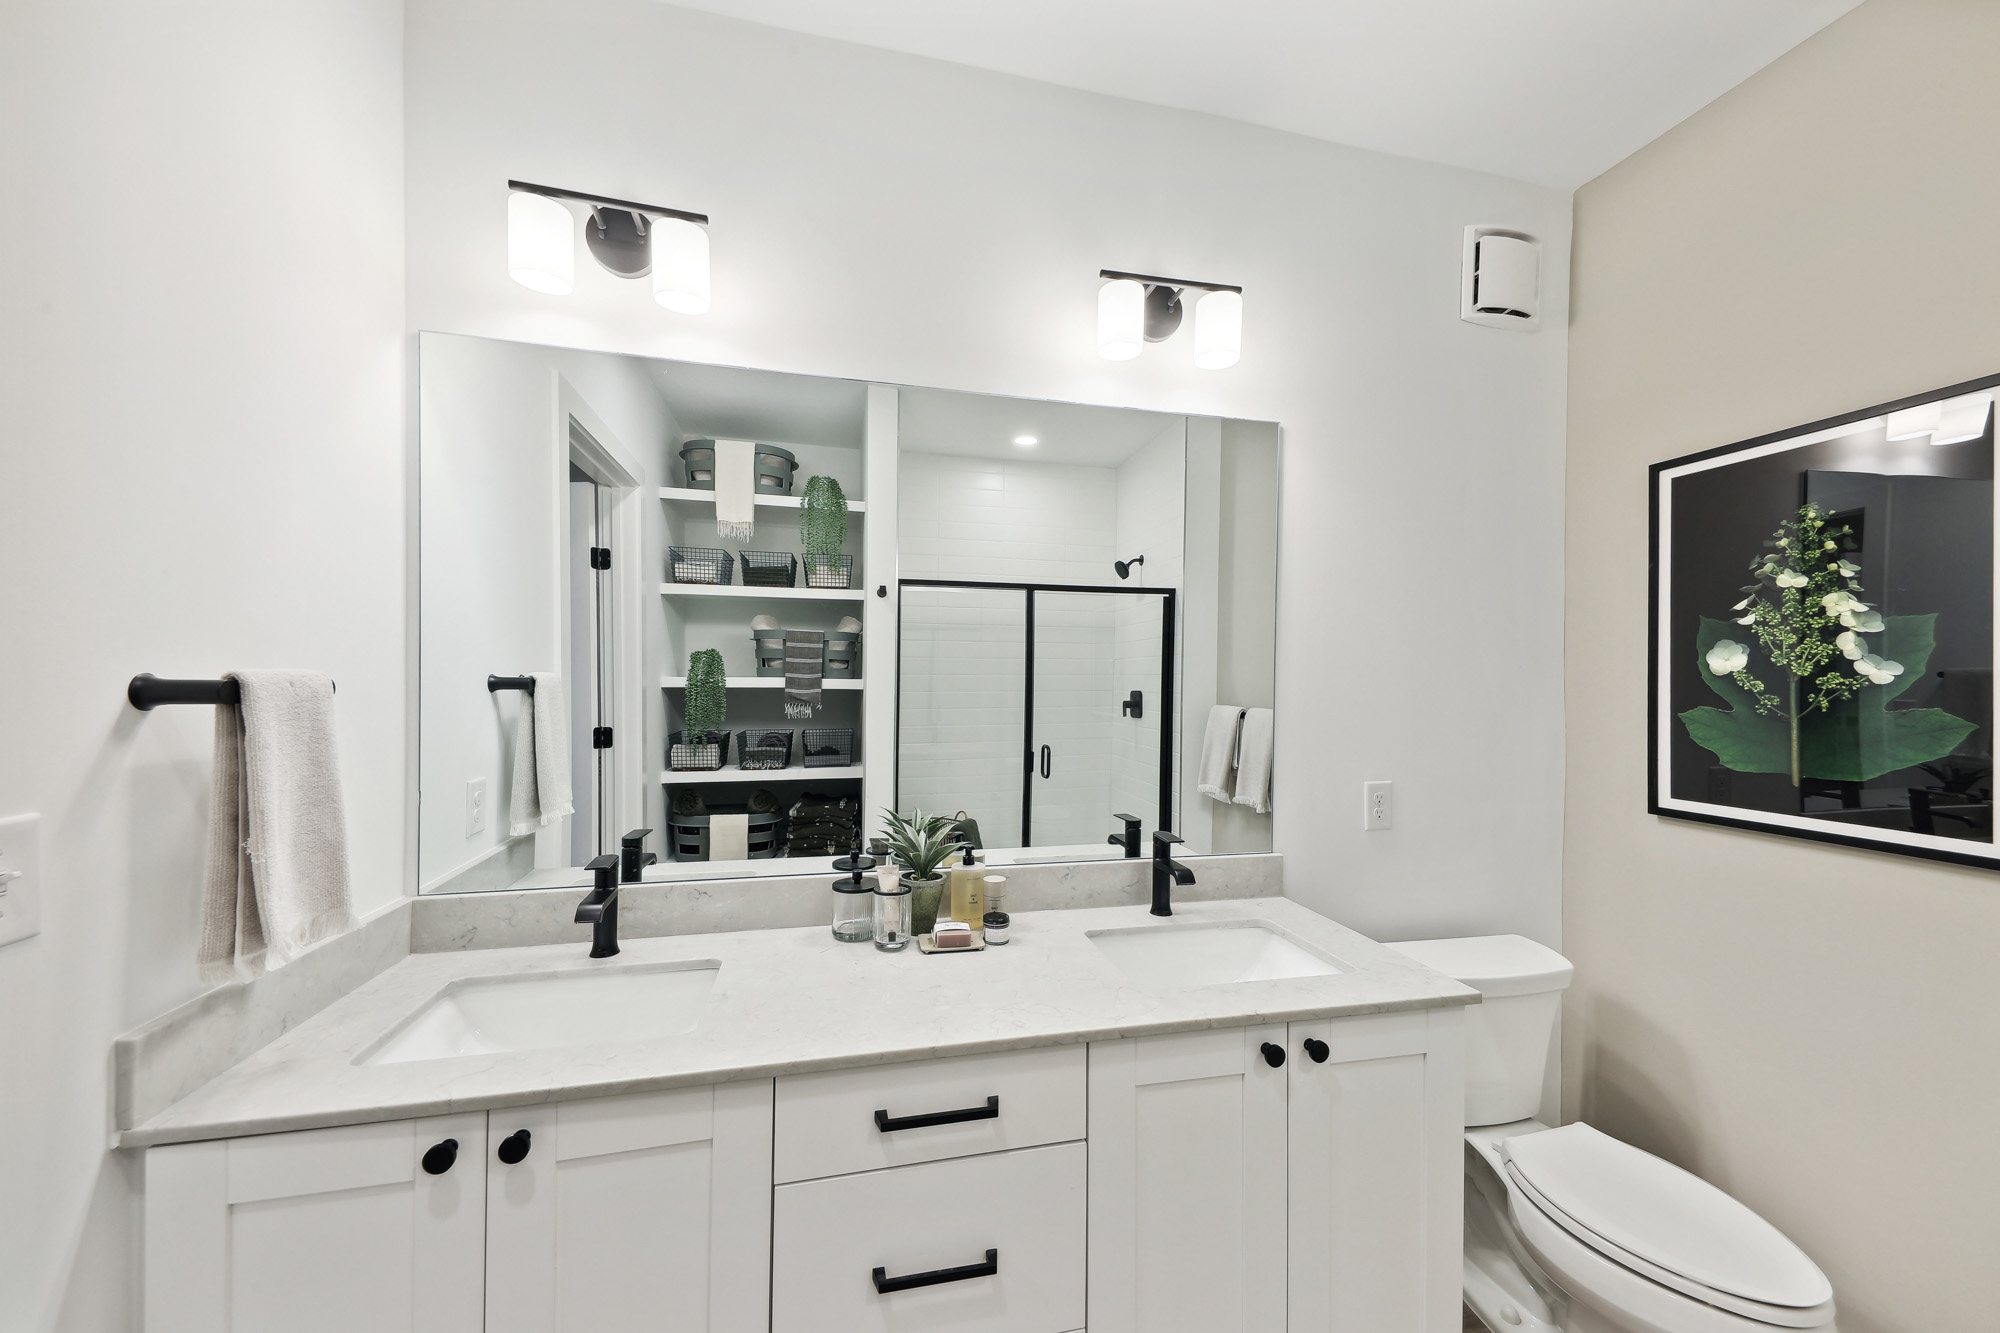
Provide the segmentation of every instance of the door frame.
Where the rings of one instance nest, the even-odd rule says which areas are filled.
[[[1162,682],[1159,709],[1161,735],[1158,783],[1158,830],[1174,830],[1175,690],[1179,669],[1177,627],[1177,589],[1172,587],[1143,587],[909,577],[898,579],[897,604],[895,731],[894,766],[896,774],[895,801],[900,806],[900,766],[903,594],[907,587],[1015,591],[1025,593],[1024,769],[1021,837],[1025,846],[1032,846],[1032,783],[1035,766],[1034,727],[1035,598],[1037,591],[1064,593],[1147,595],[1162,597]]]

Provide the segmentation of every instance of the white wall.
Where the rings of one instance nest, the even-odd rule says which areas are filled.
[[[899,458],[898,540],[901,577],[1069,583],[1104,583],[1115,555],[1118,500],[1115,469],[1026,460],[961,457],[905,451]]]
[[[1150,828],[1156,824],[1159,803],[1160,711],[1164,703],[1159,691],[1163,598],[1149,597],[1121,598],[1115,614],[1115,662],[1110,721],[1112,738],[1111,811],[1140,815]],[[1128,583],[1134,587],[1183,589],[1183,553],[1187,517],[1185,487],[1187,426],[1178,420],[1117,468],[1116,560],[1144,554],[1146,563],[1131,568]],[[1135,688],[1142,690],[1143,717],[1129,719],[1117,704]],[[1176,713],[1181,712],[1182,690],[1176,692]],[[1115,584],[1115,573],[1098,581]],[[1177,622],[1176,638],[1184,625]]]
[[[0,951],[0,1330],[120,1330],[134,1322],[136,1163],[108,1153],[110,1040],[197,992],[193,963],[208,800],[212,710],[182,707],[137,714],[122,697],[134,672],[207,677],[242,667],[311,667],[333,676],[355,898],[362,911],[383,907],[406,888],[408,467],[404,406],[401,6],[392,0],[163,5],[18,0],[0,7],[0,254],[0,615],[0,814],[42,813],[45,889],[42,935]]]
[[[409,315],[412,325],[826,375],[1282,422],[1286,433],[1279,712],[1286,720],[1276,838],[1294,895],[1360,929],[1389,937],[1502,929],[1558,938],[1562,434],[1569,199],[1563,193],[1178,112],[690,13],[646,0],[577,0],[558,11],[534,0],[412,0],[408,52]],[[585,260],[571,297],[541,297],[509,281],[504,264],[505,181],[512,176],[701,210],[713,215],[715,308],[705,317],[675,317]],[[1115,365],[1094,354],[1094,295],[1103,266],[1241,282],[1247,287],[1244,361],[1226,373],[1195,371],[1186,336]],[[1456,319],[1462,227],[1473,222],[1514,226],[1547,238],[1545,327],[1533,334],[1477,328]],[[1398,829],[1361,833],[1359,784],[1375,777],[1398,782]],[[1465,596],[1500,573],[1504,596]]]

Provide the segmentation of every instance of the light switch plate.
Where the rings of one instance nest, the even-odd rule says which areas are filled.
[[[1364,781],[1364,831],[1384,831],[1392,828],[1394,812],[1392,783],[1388,781]]]
[[[468,780],[466,792],[466,836],[470,837],[484,832],[487,826],[487,778],[481,777]]]
[[[39,934],[41,881],[39,853],[39,814],[28,814],[0,820],[0,946]]]

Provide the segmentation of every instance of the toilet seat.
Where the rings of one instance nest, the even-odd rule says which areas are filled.
[[[1524,1236],[1534,1247],[1566,1252],[1574,1245],[1635,1282],[1654,1284],[1749,1322],[1749,1327],[1820,1328],[1833,1319],[1832,1289],[1822,1273],[1789,1239],[1733,1197],[1672,1165],[1581,1124],[1503,1139],[1497,1146]],[[1557,1265],[1606,1279],[1596,1262],[1558,1254]]]

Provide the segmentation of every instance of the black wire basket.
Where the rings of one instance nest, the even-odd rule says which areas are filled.
[[[793,748],[794,732],[788,728],[743,729],[737,735],[739,768],[746,770],[779,770],[790,766]]]
[[[727,551],[717,548],[701,548],[670,546],[668,553],[668,577],[671,582],[695,584],[728,585],[733,581],[734,559]]]
[[[713,771],[721,769],[726,762],[730,746],[730,733],[724,730],[703,733],[673,732],[668,736],[667,753],[668,768],[672,771]]]
[[[854,731],[850,728],[802,728],[803,767],[851,767],[854,762]]]
[[[745,586],[779,587],[796,587],[798,558],[787,552],[745,551],[739,553],[742,566],[742,580]]]
[[[845,589],[852,586],[853,556],[846,554],[830,556],[808,554],[804,558],[807,586],[812,588]]]

